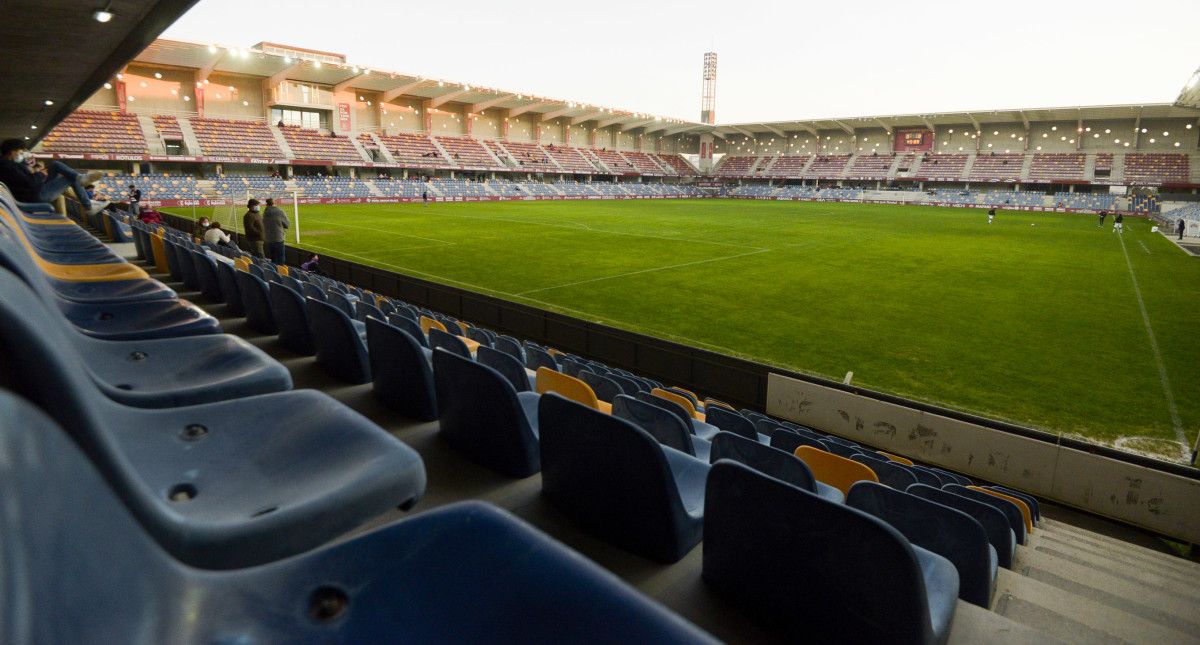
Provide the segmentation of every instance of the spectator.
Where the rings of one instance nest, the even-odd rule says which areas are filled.
[[[319,262],[320,259],[318,255],[314,254],[305,262],[301,264],[301,269],[305,271],[319,275],[324,275],[320,267]]]
[[[263,218],[260,212],[260,202],[252,197],[247,204],[247,211],[243,217],[243,224],[244,236],[248,246],[247,251],[257,257],[264,257]]]
[[[152,209],[147,209],[138,214],[138,219],[144,223],[151,224],[157,224],[162,223],[163,219],[160,213]]]
[[[205,217],[201,217],[197,222],[193,233],[194,237],[203,239],[208,230],[210,229],[211,225],[209,218]]]
[[[273,199],[269,198],[265,201],[267,206],[262,218],[264,247],[267,259],[276,264],[285,264],[285,231],[290,226],[287,217],[283,210],[276,206]]]
[[[276,126],[280,128],[286,127],[283,119],[282,118],[277,122]]]
[[[140,203],[142,196],[142,192],[136,186],[131,184],[128,188],[128,199],[130,210],[135,215],[140,212]]]
[[[1186,226],[1185,222],[1183,218],[1179,218],[1177,222],[1176,228],[1178,236],[1178,240],[1182,241]]]
[[[204,242],[213,246],[233,246],[229,235],[223,231],[219,222],[213,222],[205,233],[203,237]]]
[[[83,174],[58,161],[51,161],[48,167],[37,170],[31,169],[32,154],[22,139],[9,139],[0,143],[0,181],[6,185],[19,203],[41,204],[52,202],[70,186],[77,198],[89,215],[101,212],[109,203],[105,201],[92,201],[84,186],[103,175],[94,171]]]

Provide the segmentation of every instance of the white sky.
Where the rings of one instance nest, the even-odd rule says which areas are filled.
[[[518,4],[477,0],[413,3],[390,0],[291,0],[285,4],[235,0],[202,0],[163,37],[242,47],[266,40],[345,54],[356,65],[693,120],[699,118],[701,55],[713,46],[718,53],[717,123],[1080,105],[1171,102],[1200,62],[1200,0],[1083,1],[1077,0],[1011,0],[1000,2],[843,0],[838,2],[669,0],[616,0],[595,4],[525,0]]]

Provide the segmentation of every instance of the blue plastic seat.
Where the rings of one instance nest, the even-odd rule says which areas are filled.
[[[432,420],[438,418],[435,387],[432,371],[424,349],[413,336],[399,328],[369,316],[366,325],[374,396],[386,406],[410,418],[421,420]]]
[[[706,422],[725,432],[731,433],[753,441],[760,441],[760,437],[753,423],[740,414],[723,408],[719,406],[711,406],[706,412]]]
[[[709,442],[720,430],[714,426],[697,420],[680,404],[646,392],[640,392],[636,395],[637,399],[669,410],[683,421],[692,433]]]
[[[930,468],[919,465],[915,465],[908,467],[912,470],[930,476],[936,480],[936,484],[929,484],[941,487],[947,484],[958,483],[950,478],[944,478]],[[929,483],[929,477],[921,479],[921,483]]]
[[[361,331],[355,323],[345,312],[329,303],[307,297],[305,306],[317,363],[325,372],[338,379],[354,385],[372,381],[368,350],[364,340],[365,326]],[[291,290],[279,284],[278,288]]]
[[[43,333],[60,352],[73,352],[86,367],[86,372],[106,396],[125,405],[153,408],[172,407],[217,401],[291,389],[292,383],[288,370],[252,345],[234,336],[216,335],[171,339],[112,341],[91,338],[73,329],[55,312],[51,311],[12,273],[0,268],[0,332],[24,327],[24,333]]]
[[[327,292],[324,301],[338,308],[351,318],[355,318],[355,305],[358,300],[345,294],[334,292]]]
[[[322,301],[328,300],[325,291],[318,286],[312,283],[302,283],[302,289],[301,294],[307,298],[313,298]]]
[[[868,466],[875,472],[881,483],[897,490],[904,491],[918,482],[914,474],[901,464],[881,458],[877,458],[865,453],[858,452],[848,458]]]
[[[589,369],[580,371],[578,378],[590,386],[593,390],[599,400],[612,404],[616,396],[625,394],[620,385],[607,376],[599,374]]]
[[[542,468],[542,493],[550,503],[592,533],[620,547],[647,558],[666,563],[679,561],[700,541],[702,533],[705,480],[709,464],[659,444],[651,435],[628,421],[598,411],[548,392],[539,401],[540,452]]]
[[[535,378],[530,375],[522,363],[513,356],[488,346],[481,345],[476,352],[475,360],[481,364],[486,365],[494,369],[507,379],[517,392],[526,392],[533,391],[535,386]]]
[[[1023,513],[1017,505],[1007,500],[957,484],[948,484],[941,489],[987,505],[1000,511],[1004,514],[1015,537],[1016,543],[1022,545],[1026,544],[1026,527]]]
[[[7,561],[21,564],[20,584],[10,584],[0,616],[0,642],[35,643],[242,642],[489,642],[506,643],[585,642],[602,635],[618,643],[712,643],[708,636],[594,564],[510,514],[478,501],[449,505],[292,558],[254,568],[225,571],[200,571],[177,561],[149,536],[79,449],[44,415],[11,395],[0,393],[0,450],[7,458],[0,475],[7,512],[0,517]]]
[[[0,340],[0,355],[5,355],[4,382],[55,418],[100,468],[130,508],[165,547],[183,561],[210,568],[239,567],[283,557],[314,547],[390,509],[414,504],[425,488],[424,468],[419,456],[367,419],[320,392],[305,390],[275,393],[176,408],[149,410],[123,406],[106,397],[88,376],[88,369],[74,352],[64,352],[43,330],[8,318]]]
[[[772,447],[792,454],[799,446],[808,446],[822,450],[826,450],[825,445],[818,440],[806,435],[785,427],[780,426],[775,428],[772,432],[769,444]]]
[[[286,286],[273,281],[268,283],[268,296],[272,314],[279,331],[278,338],[281,344],[292,352],[304,356],[310,356],[316,354],[316,349],[308,319],[304,298]]]
[[[1037,526],[1040,522],[1040,509],[1038,501],[1033,496],[1001,486],[987,486],[986,488],[1018,499],[1025,503],[1030,511],[1034,526]],[[966,487],[972,484],[957,481]]]
[[[541,469],[538,442],[538,403],[540,396],[532,391],[518,392],[502,374],[494,369],[443,349],[435,349],[433,353],[433,367],[439,417],[439,434],[446,442],[475,462],[509,477],[524,478],[537,472]]]
[[[367,316],[370,315],[382,320],[386,319],[380,308],[371,303],[366,300],[360,300],[355,303],[354,308],[355,314],[354,319],[364,323]]]
[[[235,268],[235,274],[246,320],[249,327],[263,334],[274,335],[278,333],[278,328],[272,311],[267,283],[253,273]]]
[[[989,543],[995,550],[999,566],[1011,569],[1016,541],[1005,514],[996,508],[948,491],[921,484],[912,484],[905,492],[957,509],[968,514],[981,524],[988,536]]]
[[[706,497],[702,578],[709,588],[756,619],[764,627],[791,641],[938,644],[947,641],[958,595],[958,575],[953,565],[942,557],[911,545],[898,531],[866,513],[830,501],[729,459],[712,465]]]
[[[429,344],[431,349],[441,348],[454,353],[464,358],[471,359],[472,355],[466,344],[456,335],[441,330],[436,328],[430,328],[428,335]]]
[[[816,480],[807,464],[794,455],[735,434],[723,431],[714,438],[709,461],[714,464],[721,459],[729,459],[743,464],[765,474],[834,502],[842,503],[846,496],[838,489]]]
[[[961,485],[969,486],[974,484],[967,478],[963,476],[944,469],[933,467],[931,465],[930,469],[938,475],[941,479],[947,483],[957,483]]]
[[[218,280],[222,292],[225,296],[226,312],[232,317],[245,317],[245,311],[242,298],[236,277],[235,270],[232,265],[222,262],[216,262],[215,267]]]
[[[661,444],[702,460],[708,462],[711,449],[711,443],[693,435],[688,427],[674,414],[663,407],[625,395],[617,395],[612,402],[612,414],[633,423],[647,432]]]
[[[540,367],[546,367],[552,370],[559,371],[559,365],[548,351],[527,342],[524,347],[526,359],[526,367],[531,370],[536,371]]]
[[[493,344],[495,338],[495,334],[487,330],[477,327],[470,327],[467,331],[467,338],[478,342],[480,346],[491,347]]]
[[[198,291],[200,286],[194,263],[191,258],[191,250],[178,243],[174,243],[167,245],[172,249],[176,256],[179,268],[182,275],[182,282],[184,287],[192,291]]]
[[[511,337],[503,335],[498,335],[493,343],[493,348],[508,354],[521,361],[524,366],[525,363],[525,353],[520,343],[515,339]]]
[[[827,438],[819,441],[827,451],[848,459],[852,458],[856,455],[862,454],[862,451],[856,448],[852,448],[847,446],[843,443],[831,440]]]
[[[926,468],[915,466],[910,466],[893,461],[914,475],[919,483],[931,486],[939,489],[942,485],[941,478],[931,471]]]
[[[618,385],[621,389],[621,393],[631,396],[635,396],[641,389],[637,381],[626,375],[612,371],[604,376]]]
[[[942,556],[955,566],[959,579],[959,598],[989,610],[996,577],[997,556],[982,525],[966,513],[940,503],[874,482],[860,482],[852,486],[846,498],[846,504],[881,519],[904,535],[910,543]]]
[[[199,289],[204,298],[210,302],[221,303],[225,300],[217,275],[215,261],[202,251],[192,251],[190,255],[199,285]]]

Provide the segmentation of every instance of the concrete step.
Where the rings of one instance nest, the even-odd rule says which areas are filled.
[[[1053,535],[1043,535],[1020,549],[1034,549],[1079,564],[1125,577],[1133,577],[1170,592],[1182,594],[1192,597],[1200,597],[1200,591],[1195,578],[1183,577],[1171,572],[1166,572],[1116,558],[1112,554],[1070,541],[1066,542],[1055,539]]]
[[[1172,593],[1125,573],[1108,571],[1075,562],[1043,551],[1020,548],[1014,559],[1014,571],[1022,575],[1058,588],[1078,596],[1101,603],[1182,632],[1200,634],[1200,618],[1197,614],[1200,599],[1195,596]]]
[[[1076,536],[1097,544],[1108,545],[1119,550],[1127,551],[1130,555],[1161,563],[1168,566],[1175,568],[1200,580],[1200,563],[1169,553],[1158,551],[1069,524],[1047,519],[1042,522],[1042,526],[1049,531]]]
[[[1043,530],[1036,531],[1031,537],[1035,538],[1042,537],[1075,544],[1079,546],[1111,555],[1114,559],[1159,571],[1187,580],[1193,580],[1200,588],[1200,565],[1185,559],[1116,540],[1091,532],[1064,529],[1052,526],[1044,526]]]
[[[1035,645],[1052,645],[1066,642],[1043,631],[975,605],[959,600],[956,609],[948,640],[948,645],[973,645],[983,643],[995,643]]]
[[[998,614],[1067,642],[1093,645],[1114,643],[1177,643],[1200,642],[1200,634],[1184,632],[1110,605],[1066,591],[1059,587],[1001,568],[998,578],[994,611]]]

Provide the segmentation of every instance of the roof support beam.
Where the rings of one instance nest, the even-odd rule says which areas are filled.
[[[976,133],[982,132],[982,127],[979,121],[970,113],[966,113],[966,115],[969,120],[975,128]]]
[[[570,120],[570,125],[576,125],[596,118],[606,113],[603,111],[595,111],[572,117]]]
[[[891,136],[894,132],[894,128],[886,123],[882,119],[876,118],[875,121]]]
[[[696,128],[697,126],[693,124],[687,124],[683,125],[679,125],[667,128],[663,136],[668,136],[688,132]],[[720,136],[714,130],[713,135]]]
[[[541,122],[549,121],[562,116],[575,109],[571,107],[563,107],[563,108],[546,112],[541,114],[538,120]]]
[[[226,50],[220,48],[209,62],[197,70],[195,75],[197,82],[202,82],[208,78],[214,70],[217,65],[221,62],[226,54]],[[295,67],[294,65],[279,73],[286,73]],[[280,81],[275,81],[272,85],[276,84]],[[274,79],[275,75],[270,78]]]
[[[333,90],[335,92],[340,92],[350,88],[354,81],[361,77],[362,73],[354,73],[352,76],[334,85]]]
[[[602,129],[618,123],[620,123],[628,118],[627,116],[617,116],[619,117],[614,117],[600,121],[595,125],[596,129]]]
[[[515,98],[516,95],[512,94],[504,94],[477,103],[471,104],[468,109],[468,113],[477,114],[489,108],[497,105],[505,101]]]
[[[415,79],[414,81],[404,84],[386,91],[380,96],[380,103],[387,103],[423,85],[426,81],[423,79]]]
[[[428,108],[437,108],[455,98],[467,94],[470,90],[462,89],[457,89],[428,100]]]
[[[770,132],[780,137],[786,138],[786,133],[779,129],[767,124],[762,125]]]
[[[838,120],[833,120],[832,122],[842,129],[842,130],[848,134],[853,135],[855,134],[853,128]]]
[[[751,139],[756,139],[757,135],[753,133],[738,126],[728,126],[734,131],[740,133]]]
[[[1027,115],[1025,114],[1024,110],[1019,110],[1018,112],[1022,120],[1024,127],[1027,132],[1029,131],[1031,127],[1030,122]]]
[[[505,115],[508,118],[516,117],[531,110],[553,104],[551,102],[545,101],[536,101],[526,105],[508,109]]]
[[[655,122],[654,118],[645,120],[640,120],[622,124],[618,131],[623,132],[632,130],[642,126],[650,124]]]
[[[922,123],[926,126],[928,130],[932,131],[936,131],[934,124],[925,116],[923,115],[919,117]]]

